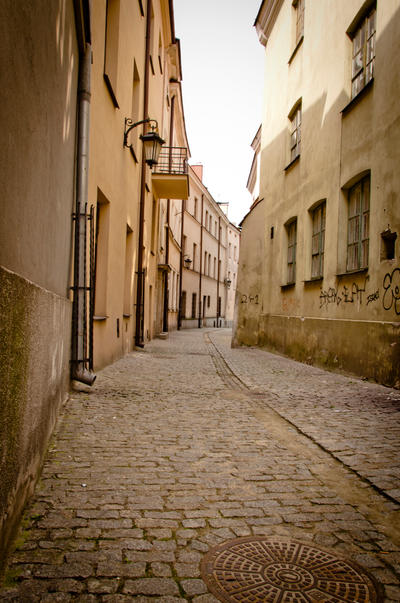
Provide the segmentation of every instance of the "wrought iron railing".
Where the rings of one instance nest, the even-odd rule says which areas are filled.
[[[186,175],[188,171],[187,147],[167,147],[163,146],[160,152],[158,163],[153,168],[153,173],[179,175]]]

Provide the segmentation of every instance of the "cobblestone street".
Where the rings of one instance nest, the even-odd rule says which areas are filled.
[[[360,564],[382,585],[384,602],[400,602],[400,392],[351,377],[328,372],[253,348],[230,349],[230,329],[173,331],[167,341],[157,339],[99,372],[94,386],[73,391],[67,403],[48,452],[41,479],[25,517],[0,595],[0,601],[30,602],[71,601],[92,602],[162,601],[171,603],[184,599],[201,603],[216,602],[200,574],[200,562],[210,548],[229,539],[251,535],[279,536],[309,542]]]

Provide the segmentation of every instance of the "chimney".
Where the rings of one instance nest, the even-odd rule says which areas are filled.
[[[203,165],[201,164],[197,164],[199,165],[191,165],[191,167],[196,174],[198,178],[202,181],[203,177]]]

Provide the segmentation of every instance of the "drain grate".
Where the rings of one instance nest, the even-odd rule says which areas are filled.
[[[202,560],[201,575],[212,593],[220,600],[225,602],[312,603],[379,603],[378,595],[372,578],[361,568],[352,562],[339,557],[334,553],[318,548],[311,544],[279,538],[260,537],[238,538],[221,544],[209,551]]]

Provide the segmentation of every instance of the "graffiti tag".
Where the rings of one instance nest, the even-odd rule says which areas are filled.
[[[400,268],[395,268],[392,272],[386,274],[383,280],[383,287],[384,291],[382,303],[385,310],[389,310],[394,308],[396,315],[400,315]]]
[[[254,296],[243,294],[242,293],[241,299],[241,303],[244,304],[250,303],[259,304],[259,298],[258,294]]]

